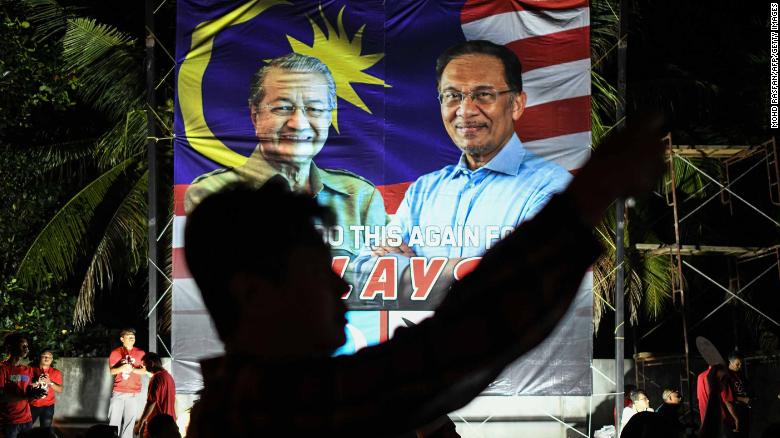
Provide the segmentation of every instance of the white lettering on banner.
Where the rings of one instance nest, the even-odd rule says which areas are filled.
[[[409,232],[408,241],[404,241],[402,229],[398,226],[373,226],[351,225],[347,234],[340,226],[320,228],[324,240],[332,246],[338,246],[344,243],[345,235],[349,235],[356,247],[397,247],[404,243],[410,246],[439,247],[482,247],[489,248],[501,239],[513,231],[514,227],[510,226],[414,226]]]

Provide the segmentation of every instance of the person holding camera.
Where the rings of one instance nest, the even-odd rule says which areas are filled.
[[[44,396],[44,390],[38,383],[33,381],[32,369],[25,364],[25,360],[29,352],[29,346],[27,338],[19,333],[10,333],[4,340],[4,351],[9,354],[7,360],[0,362],[0,430],[5,438],[16,438],[21,432],[30,428],[32,424],[32,420],[30,408],[30,400]]]
[[[55,393],[61,393],[63,390],[63,379],[61,371],[52,366],[53,360],[53,352],[50,350],[43,350],[40,355],[38,367],[33,367],[34,380],[38,383],[38,385],[47,392],[44,397],[32,400],[30,403],[33,424],[40,418],[40,427],[51,427],[54,414],[54,406],[56,402]]]
[[[109,406],[109,424],[118,428],[120,438],[133,438],[133,430],[140,405],[141,377],[146,371],[142,362],[145,352],[138,348],[134,347],[135,341],[135,329],[127,328],[120,331],[120,338],[121,346],[111,351],[109,358],[109,371],[114,377],[114,383]]]

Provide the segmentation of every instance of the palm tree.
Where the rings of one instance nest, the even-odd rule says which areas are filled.
[[[55,145],[45,148],[41,158],[49,170],[75,167],[93,169],[92,179],[55,214],[38,235],[20,263],[17,277],[27,287],[41,289],[66,281],[76,281],[79,291],[73,317],[74,325],[82,328],[94,318],[94,301],[97,293],[119,286],[128,287],[147,265],[147,184],[148,174],[146,150],[147,130],[147,110],[153,111],[165,136],[170,138],[171,108],[145,109],[145,83],[142,68],[143,45],[141,41],[93,19],[79,16],[62,7],[53,0],[25,0],[30,20],[37,29],[40,38],[56,38],[61,40],[64,69],[78,77],[78,93],[83,100],[106,117],[112,127],[96,141],[75,149],[64,149]]]
[[[672,264],[668,257],[647,257],[631,247],[632,242],[659,242],[651,229],[639,229],[628,227],[628,219],[624,239],[626,245],[624,262],[625,280],[624,288],[629,318],[631,324],[637,324],[643,313],[652,320],[661,316],[670,300],[672,284],[671,277]],[[593,0],[591,6],[592,110],[591,114],[593,143],[596,144],[619,123],[614,114],[618,103],[617,90],[599,73],[604,67],[605,61],[614,55],[618,40],[618,28],[619,20],[617,0]],[[605,250],[603,255],[599,258],[593,268],[594,280],[593,290],[594,298],[594,326],[597,328],[607,308],[613,309],[615,284],[615,211],[613,207],[606,212],[601,224],[596,229]]]

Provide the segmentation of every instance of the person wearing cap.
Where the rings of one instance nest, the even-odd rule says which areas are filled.
[[[135,421],[138,414],[141,389],[141,375],[145,374],[146,370],[143,366],[142,362],[145,352],[134,346],[136,338],[134,328],[125,328],[120,331],[120,346],[111,351],[108,362],[109,371],[114,377],[114,381],[111,398],[109,404],[109,424],[118,428],[120,438],[132,438]]]

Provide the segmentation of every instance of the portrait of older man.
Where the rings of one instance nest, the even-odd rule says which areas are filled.
[[[332,112],[336,105],[336,86],[330,70],[318,58],[292,53],[269,61],[252,78],[249,101],[250,117],[259,142],[246,163],[239,167],[219,169],[196,178],[185,192],[185,210],[188,215],[201,200],[232,183],[242,182],[260,186],[274,175],[281,175],[286,179],[293,191],[309,193],[321,204],[330,207],[335,214],[335,224],[345,230],[342,245],[334,245],[334,249],[356,253],[360,246],[350,241],[348,229],[350,225],[385,225],[386,215],[382,196],[373,184],[364,178],[344,170],[319,168],[312,160],[325,146],[332,120]]]
[[[515,132],[515,125],[524,113],[526,98],[522,81],[520,60],[511,50],[491,42],[476,40],[453,45],[438,57],[436,68],[440,107],[443,124],[454,145],[462,152],[459,162],[420,177],[408,189],[390,225],[400,227],[404,244],[395,247],[379,245],[373,248],[373,255],[400,254],[410,256],[461,258],[479,256],[510,229],[533,216],[553,195],[566,187],[572,177],[565,169],[526,150]],[[435,244],[426,245],[426,236],[431,236],[432,227],[437,241],[445,242],[446,232],[456,235],[470,231],[477,237],[463,245]],[[420,239],[415,243],[415,231]]]

